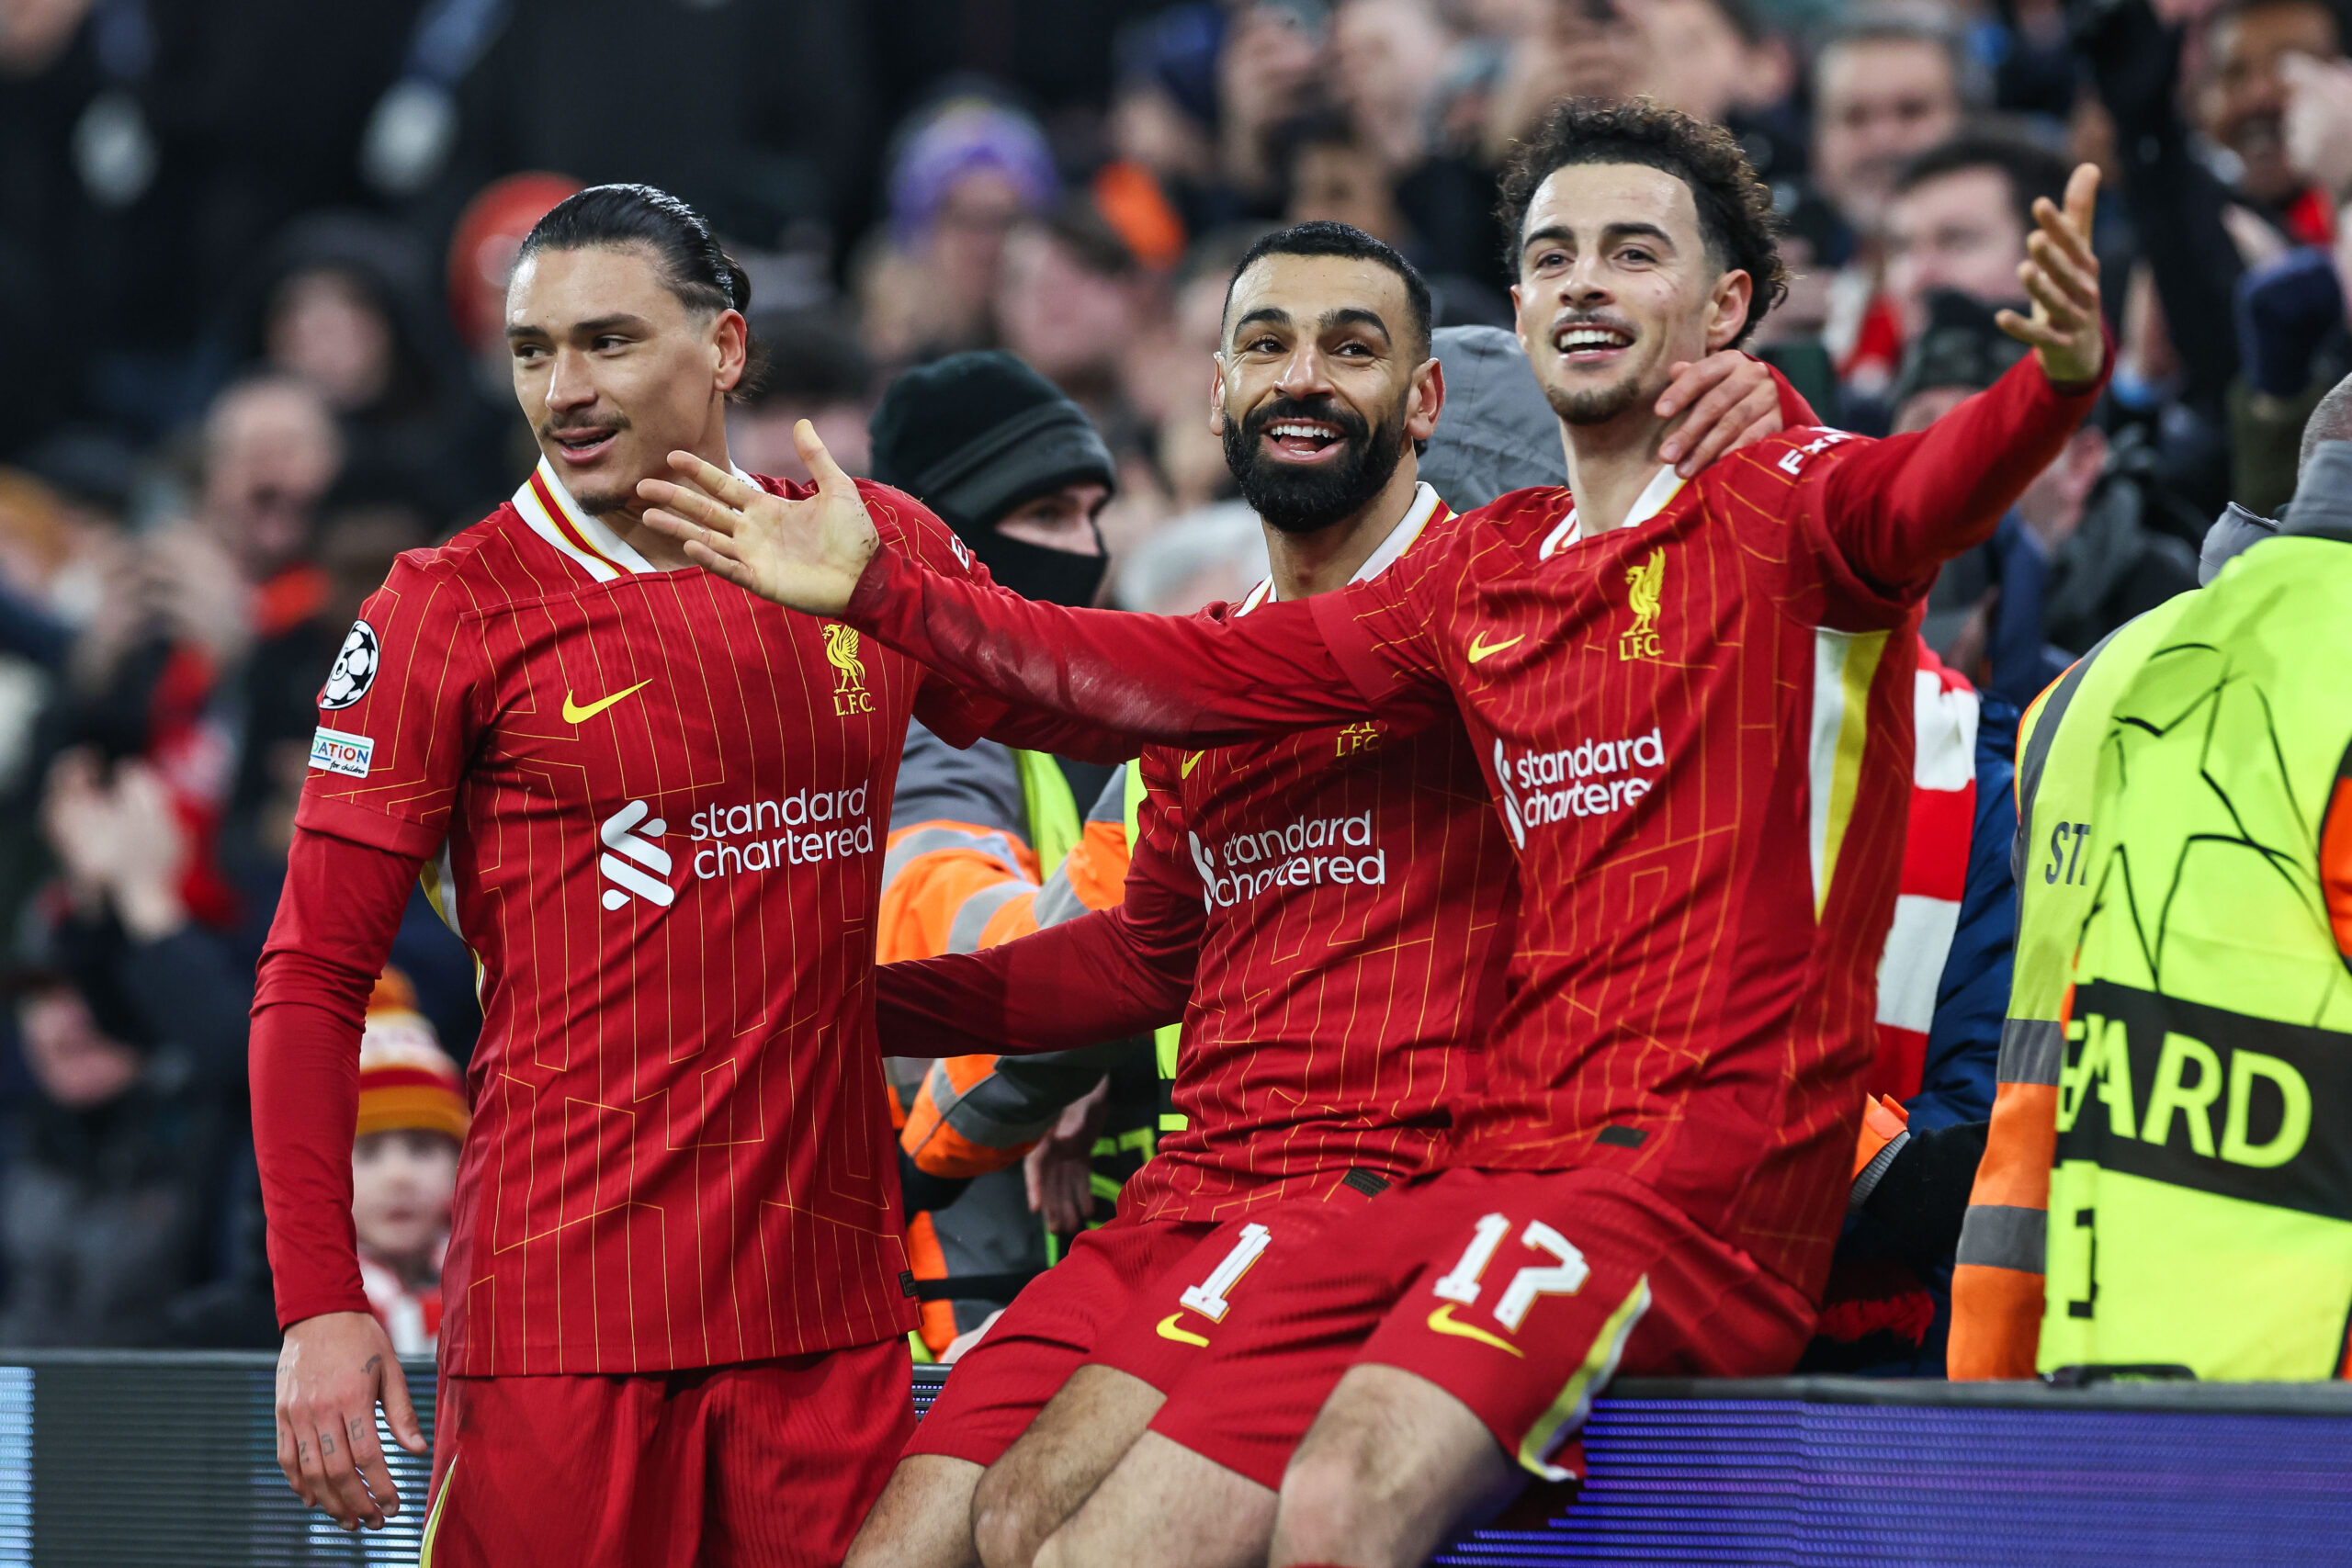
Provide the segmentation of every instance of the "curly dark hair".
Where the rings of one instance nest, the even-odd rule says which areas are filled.
[[[1529,204],[1542,182],[1559,167],[1595,164],[1635,164],[1656,168],[1682,181],[1692,192],[1702,233],[1724,270],[1744,270],[1754,284],[1744,323],[1735,343],[1745,342],[1770,308],[1786,295],[1788,272],[1778,252],[1779,226],[1769,188],[1758,178],[1737,140],[1724,127],[1707,124],[1645,97],[1623,102],[1579,99],[1558,102],[1515,154],[1503,175],[1498,216],[1507,239],[1506,267],[1518,275],[1520,239]]]

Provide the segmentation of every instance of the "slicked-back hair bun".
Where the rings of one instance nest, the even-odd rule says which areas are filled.
[[[653,254],[662,283],[689,311],[707,316],[729,308],[749,316],[752,285],[745,269],[723,250],[707,220],[691,205],[668,192],[642,184],[612,184],[589,187],[566,198],[545,215],[522,242],[517,262],[541,252],[643,246]],[[765,355],[746,333],[747,366],[734,395],[743,396],[756,386]]]

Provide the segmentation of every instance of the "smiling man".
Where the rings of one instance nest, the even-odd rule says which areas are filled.
[[[1369,1197],[1429,1168],[1451,1113],[1475,1083],[1476,1050],[1497,1003],[1512,890],[1510,854],[1462,728],[1449,714],[1422,726],[1351,723],[1211,751],[1151,747],[1137,763],[1132,850],[1122,904],[989,952],[884,969],[878,1009],[884,1043],[1085,1046],[1182,1021],[1181,1044],[1163,1034],[1160,1071],[1172,1081],[1156,1154],[1120,1192],[1117,1213],[1029,1289],[956,1368],[853,1552],[851,1564],[1022,1566],[1121,1457],[1268,1263],[1329,1227],[1355,1223]],[[1430,292],[1408,261],[1350,226],[1315,221],[1270,233],[1243,255],[1231,280],[1205,414],[1263,527],[1273,575],[1240,604],[1206,612],[1216,621],[1378,577],[1443,533],[1450,513],[1418,474],[1418,451],[1440,422],[1445,388],[1430,344]],[[1727,353],[1687,368],[1668,396],[1695,409],[1695,458],[1781,428],[1774,382],[1756,362]]]
[[[1407,725],[1453,707],[1463,717],[1518,856],[1523,899],[1480,1093],[1455,1114],[1445,1169],[1374,1201],[1358,1224],[1269,1268],[1122,1463],[1037,1557],[1041,1563],[1412,1564],[1530,1473],[1556,1479],[1593,1393],[1617,1371],[1763,1375],[1792,1366],[1808,1333],[1843,1212],[1872,1038],[1874,973],[1897,886],[1912,756],[1910,630],[1939,563],[1980,541],[2096,400],[2108,363],[2087,227],[2097,174],[2078,170],[2063,212],[2043,202],[2021,280],[2034,313],[2002,319],[2036,354],[1925,433],[1880,442],[1798,428],[1733,454],[1686,483],[1661,460],[1673,429],[1648,400],[1678,363],[1743,339],[1781,283],[1767,192],[1727,132],[1641,102],[1560,105],[1524,146],[1505,184],[1521,338],[1562,423],[1570,487],[1507,495],[1376,579],[1223,623],[1065,611],[956,583],[880,544],[848,496],[740,507],[664,488],[662,525],[714,570],[805,608],[844,612],[876,636],[1001,690],[1181,745],[1203,746],[1353,717]],[[725,476],[679,464],[717,491]]]
[[[418,874],[476,958],[483,1010],[445,1268],[439,1410],[425,1555],[435,1565],[836,1563],[910,1427],[907,1332],[913,1325],[894,1153],[868,992],[886,822],[910,716],[958,743],[1002,725],[1001,702],[966,697],[844,626],[786,612],[695,570],[639,516],[637,484],[678,448],[726,468],[725,408],[748,369],[747,283],[690,207],[647,186],[600,186],[558,205],[525,241],[506,301],[514,390],[543,458],[508,503],[440,548],[406,553],[364,608],[326,684],[284,894],[258,976],[251,1052],[254,1123],[281,1324],[277,1457],[294,1487],[345,1525],[378,1525],[399,1506],[375,1442],[378,1400],[404,1444],[422,1447],[392,1348],[366,1307],[350,1218],[360,1010]],[[857,491],[897,543],[952,574],[974,571],[970,550],[905,494],[874,484]],[[1102,732],[1038,725],[1035,739],[1083,753]]]

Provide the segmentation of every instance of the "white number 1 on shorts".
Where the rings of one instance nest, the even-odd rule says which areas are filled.
[[[1215,1322],[1220,1322],[1230,1307],[1227,1295],[1271,1243],[1271,1231],[1263,1224],[1253,1223],[1244,1226],[1233,1248],[1204,1281],[1186,1289],[1180,1296],[1180,1304]]]

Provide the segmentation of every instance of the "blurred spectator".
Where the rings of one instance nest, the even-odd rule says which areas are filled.
[[[2124,621],[2196,585],[2196,554],[2169,529],[2151,521],[2172,504],[2147,474],[2110,461],[2109,443],[2096,423],[2087,423],[2075,433],[2054,463],[2029,487],[1992,543],[1951,564],[1930,594],[1928,637],[1964,671],[1981,675],[1991,692],[2019,704]],[[1928,320],[1897,384],[1896,430],[1919,430],[1972,393],[1988,385],[2025,351],[2000,331],[1985,305],[1958,293],[1939,292],[1928,299]]]
[[[967,94],[946,98],[899,133],[888,179],[889,228],[860,263],[858,284],[868,344],[886,365],[990,344],[1005,239],[1023,217],[1044,214],[1056,202],[1060,182],[1042,131],[1029,116],[984,96]]]
[[[2347,333],[2345,276],[2352,261],[2352,227],[2342,221],[2344,202],[2352,196],[2352,66],[2290,52],[2279,58],[2277,70],[2287,85],[2284,133],[2290,166],[2324,196],[2337,224],[2333,246],[2304,245],[2248,272],[2239,280],[2234,324],[2245,378],[2232,404],[2233,495],[2261,513],[2278,510],[2293,489],[2299,441],[2306,418],[2323,392],[2352,369],[2352,333]]]
[[[360,1049],[356,1133],[353,1154],[353,1214],[361,1275],[371,1312],[383,1323],[398,1353],[429,1355],[435,1348],[442,1313],[441,1269],[447,1239],[460,1145],[470,1120],[459,1069],[440,1048],[431,1023],[417,1010],[414,994],[397,969],[385,972],[369,999]]]
[[[1217,61],[1227,21],[1226,11],[1213,3],[1176,5],[1126,28],[1120,37],[1114,64],[1116,76],[1104,129],[1111,152],[1124,164],[1148,175],[1188,233],[1202,234],[1238,217],[1238,203],[1216,177]]]
[[[1501,237],[1494,220],[1497,194],[1493,172],[1479,158],[1475,135],[1447,123],[1447,107],[1464,64],[1476,69],[1476,51],[1449,10],[1422,0],[1349,0],[1334,16],[1330,70],[1335,108],[1352,131],[1352,147],[1366,157],[1360,179],[1380,181],[1378,196],[1367,182],[1361,206],[1373,218],[1382,198],[1396,211],[1388,231],[1346,215],[1329,189],[1341,141],[1324,136],[1319,159],[1302,170],[1295,150],[1290,161],[1292,221],[1332,216],[1396,243],[1430,279],[1441,321],[1508,320],[1507,276],[1500,269]],[[1322,198],[1306,200],[1299,184],[1318,176],[1326,186]]]
[[[2276,230],[2241,207],[2193,137],[2178,105],[2186,29],[2160,16],[2146,0],[2120,0],[2097,6],[2075,0],[2067,10],[2075,42],[2112,129],[2121,210],[2149,278],[2144,293],[2125,292],[2124,338],[2110,396],[2145,430],[2175,487],[2200,514],[2218,511],[2230,490],[2229,457],[2223,435],[2241,362],[2229,309],[2248,260],[2267,260],[2284,248]],[[2220,115],[2216,95],[2205,94],[2208,130],[2239,117]],[[2242,129],[2258,133],[2259,118],[2249,118]],[[2249,258],[2248,244],[2267,254]]]
[[[1551,105],[1565,96],[1625,98],[1641,90],[1650,62],[1645,36],[1631,17],[1611,0],[1548,0],[1532,26],[1515,38],[1484,98],[1486,114],[1478,131],[1478,152],[1489,166],[1501,167],[1516,143],[1532,130]]]
[[[2341,57],[2339,17],[2333,6],[2321,0],[2237,0],[2214,13],[2203,30],[2208,69],[2198,94],[2199,118],[2208,139],[2233,155],[2238,166],[2237,192],[2304,243],[2324,243],[2335,231],[2334,206],[2290,162],[2286,130],[2287,81],[2279,64],[2290,52],[2323,62]]]
[[[270,719],[275,705],[250,703],[249,680],[291,662],[313,681],[333,652],[314,621],[323,603],[327,580],[307,558],[314,513],[341,465],[341,441],[322,400],[301,382],[277,377],[241,382],[220,394],[205,423],[192,516],[160,526],[127,551],[72,652],[70,699],[53,722],[61,743],[93,743],[109,757],[141,757],[161,776],[192,842],[182,893],[199,919],[224,931],[239,919],[238,902],[222,873],[219,838],[241,774],[243,748],[265,749],[277,738],[274,722],[307,734],[313,720]]]
[[[1831,284],[1824,341],[1843,378],[1866,399],[1883,396],[1901,362],[1901,325],[1877,288],[1882,227],[1898,173],[1908,160],[1952,136],[1978,93],[1950,11],[1924,1],[1917,5],[1883,4],[1857,9],[1821,47],[1814,69],[1813,185],[1855,236],[1851,262]]]
[[[1268,216],[1279,208],[1282,175],[1274,160],[1276,132],[1283,125],[1324,104],[1328,85],[1324,7],[1306,0],[1247,0],[1236,7],[1222,34],[1217,65],[1217,166],[1221,179],[1250,212]]]
[[[1395,246],[1418,248],[1408,232],[1390,185],[1388,164],[1379,148],[1360,136],[1352,121],[1335,115],[1306,119],[1286,130],[1283,140],[1288,152],[1283,163],[1290,196],[1284,217],[1291,223],[1322,220],[1347,223]]]
[[[1091,202],[1080,197],[1066,204],[1050,219],[1021,224],[1006,240],[994,309],[1003,345],[1076,400],[1113,437],[1122,400],[1121,366],[1157,296],[1155,283]]]
[[[1925,296],[1937,289],[1955,290],[1988,306],[2024,305],[2017,270],[2027,258],[2026,237],[2035,227],[2031,206],[2038,197],[2062,202],[2071,164],[2023,137],[1973,132],[1937,144],[1906,164],[1897,175],[1884,216],[1885,293],[1908,341],[1925,326]]]
[[[1419,157],[1399,175],[1378,143],[1354,118],[1323,112],[1284,126],[1275,139],[1289,196],[1284,216],[1292,223],[1323,220],[1348,223],[1395,246],[1423,268],[1431,287],[1433,316],[1440,322],[1499,324],[1510,318],[1505,288],[1495,276],[1501,245],[1491,217],[1497,191],[1490,174],[1457,158]]]
[[[1433,141],[1432,114],[1455,39],[1427,0],[1345,0],[1336,10],[1330,33],[1334,98],[1384,171],[1394,176],[1418,164]]]
[[[565,197],[582,188],[580,182],[563,175],[532,172],[510,175],[488,185],[473,196],[457,220],[447,254],[447,306],[452,324],[477,368],[481,386],[503,402],[510,390],[509,353],[505,331],[505,296],[521,243],[535,224]]]
[[[1820,48],[1814,66],[1815,132],[1812,170],[1815,185],[1857,231],[1874,233],[1904,163],[1952,135],[1974,97],[1969,66],[1950,12],[1939,6],[1882,5],[1857,8]]]
[[[224,1233],[229,1203],[226,1156],[241,1119],[248,980],[217,939],[194,925],[179,891],[190,846],[158,776],[139,763],[118,763],[109,779],[94,752],[64,754],[51,771],[41,820],[65,877],[57,896],[35,916],[18,978],[17,1030],[37,1093],[24,1110],[0,1201],[0,1242],[7,1255],[7,1298],[0,1309],[0,1342],[19,1346],[141,1346],[160,1339],[169,1298],[204,1276]]]
[[[250,586],[264,589],[299,566],[310,545],[315,510],[341,469],[345,446],[318,390],[288,376],[257,377],[232,386],[217,397],[204,423],[201,479],[194,511],[197,524]],[[226,632],[214,635],[220,652],[231,651],[234,646]]]
[[[477,515],[512,488],[503,457],[509,393],[502,383],[493,407],[468,376],[423,250],[401,229],[358,214],[325,214],[304,220],[280,237],[256,275],[243,345],[269,370],[307,384],[334,415],[344,438],[344,483],[359,493],[401,499],[445,520]]]
[[[808,418],[836,462],[854,476],[868,473],[870,454],[867,426],[874,406],[875,368],[854,330],[831,312],[798,311],[761,315],[752,324],[754,340],[765,347],[770,360],[758,386],[729,412],[729,448],[735,460],[750,472],[804,480],[808,478],[793,445],[793,429],[798,419]]]
[[[1802,172],[1806,151],[1791,133],[1802,125],[1785,107],[1796,85],[1797,64],[1787,39],[1768,29],[1748,0],[1649,0],[1638,9],[1648,45],[1649,63],[1645,85],[1652,96],[1696,118],[1729,124],[1747,132],[1742,139],[1760,176],[1772,183]]]

